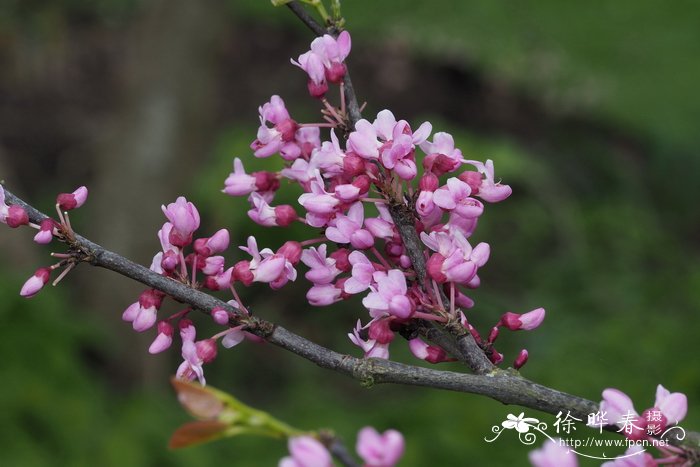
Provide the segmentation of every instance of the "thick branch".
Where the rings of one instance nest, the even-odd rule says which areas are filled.
[[[254,317],[246,320],[249,331],[265,339],[272,344],[289,351],[322,367],[344,374],[360,381],[367,386],[375,384],[388,383],[418,386],[483,395],[506,404],[513,404],[556,415],[560,411],[570,411],[572,415],[585,420],[588,414],[598,411],[598,403],[558,391],[528,380],[511,371],[496,369],[489,374],[468,374],[430,369],[379,359],[361,359],[339,353],[319,345],[269,321]],[[87,255],[86,261],[95,266],[99,266],[119,273],[129,278],[162,291],[175,299],[209,313],[214,307],[222,307],[235,312],[232,307],[221,300],[184,284],[160,275],[113,252],[77,234],[73,246]],[[31,221],[38,224],[47,216],[5,189],[6,203],[22,206],[27,212]],[[700,433],[688,433],[686,439],[677,443],[700,457]]]

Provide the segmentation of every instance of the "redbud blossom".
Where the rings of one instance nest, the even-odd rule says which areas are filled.
[[[419,338],[415,338],[410,340],[409,341],[409,348],[415,357],[426,361],[430,363],[438,363],[447,361],[447,356],[445,351],[440,347],[429,345]]]
[[[495,203],[503,200],[510,196],[512,190],[510,186],[506,185],[501,185],[500,182],[495,182],[494,167],[493,161],[489,159],[484,163],[477,161],[467,160],[469,161],[463,161],[476,167],[479,172],[484,175],[484,179],[480,181],[478,188],[478,192],[473,193],[486,201]]]
[[[356,446],[356,450],[358,454],[363,460],[366,467],[392,467],[397,464],[400,459],[403,455],[405,447],[404,439],[401,433],[395,430],[388,430],[381,434],[371,427],[364,427],[358,434]]]
[[[361,348],[364,352],[364,358],[374,358],[389,359],[389,342],[383,343],[379,343],[376,339],[370,338],[364,341],[360,333],[363,328],[360,320],[358,320],[353,332],[347,334],[352,343]]]
[[[55,225],[55,221],[49,218],[45,218],[40,224],[40,228],[38,233],[34,236],[34,241],[39,244],[48,244],[53,238],[53,232]]]
[[[280,460],[278,467],[332,467],[333,463],[329,452],[319,441],[309,436],[291,437],[288,442],[288,448],[291,455]]]
[[[158,333],[155,339],[152,343],[149,348],[149,353],[153,354],[157,354],[169,348],[172,344],[173,326],[169,322],[165,321],[159,321],[157,327]]]
[[[341,272],[335,265],[335,259],[331,258],[327,258],[327,245],[322,243],[318,248],[312,247],[302,252],[301,261],[311,269],[305,274],[306,279],[317,285],[322,285],[331,283]]]
[[[602,394],[603,398],[600,405],[601,412],[607,412],[607,419],[612,424],[622,425],[629,414],[634,415],[636,419],[634,426],[625,431],[625,436],[631,439],[643,439],[646,434],[647,418],[639,416],[634,407],[632,400],[623,392],[613,388],[604,389]],[[661,420],[657,422],[662,432],[667,426],[677,424],[684,419],[687,412],[687,395],[678,392],[671,393],[661,385],[657,385],[654,407],[644,412],[658,411],[662,415]]]
[[[88,194],[88,190],[85,186],[81,186],[72,193],[62,193],[58,195],[57,199],[57,203],[62,211],[66,211],[78,208],[82,206],[85,202],[87,198]]]
[[[161,206],[163,212],[168,219],[172,226],[168,239],[171,244],[178,247],[182,247],[190,244],[192,240],[192,234],[200,226],[200,216],[195,206],[184,197],[177,197],[176,202]]]
[[[196,239],[193,246],[196,253],[203,256],[209,256],[223,252],[228,248],[230,240],[230,236],[227,229],[221,229],[212,236],[213,237]]]
[[[538,327],[542,322],[545,316],[545,310],[542,308],[538,308],[522,315],[509,312],[505,313],[500,319],[499,324],[506,327],[512,331],[521,330],[532,330]]]
[[[38,293],[48,282],[50,277],[51,269],[47,267],[43,268],[37,269],[35,273],[26,281],[22,287],[20,292],[20,296],[27,298],[31,297]]]
[[[455,148],[453,137],[449,133],[441,132],[436,132],[433,136],[433,142],[425,141],[419,145],[426,154],[422,164],[428,173],[432,173],[438,176],[454,171],[462,164],[462,154],[460,150]]]
[[[233,163],[234,171],[225,179],[225,187],[223,191],[225,193],[232,196],[240,196],[249,194],[256,190],[256,179],[254,176],[246,174],[242,162],[239,158],[235,158]]]
[[[410,317],[415,310],[415,304],[406,294],[407,290],[406,279],[402,271],[394,269],[387,272],[378,271],[373,274],[373,278],[377,284],[377,291],[370,292],[362,301],[363,305],[370,311],[370,315],[375,318],[388,314],[404,319]]]
[[[344,290],[346,293],[353,294],[359,293],[369,288],[372,281],[372,277],[375,271],[375,267],[367,258],[364,254],[358,251],[354,251],[348,257],[349,261],[352,266],[352,276],[344,283]]]

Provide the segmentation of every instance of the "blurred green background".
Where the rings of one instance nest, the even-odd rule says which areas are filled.
[[[652,404],[657,383],[688,395],[691,409],[683,427],[700,431],[700,373],[697,368],[700,297],[698,185],[693,179],[700,171],[700,102],[696,88],[700,78],[700,9],[691,1],[622,0],[614,2],[504,1],[355,1],[342,5],[354,41],[349,63],[360,99],[368,102],[367,117],[386,107],[415,124],[430,119],[435,130],[451,131],[467,157],[495,160],[497,175],[515,189],[506,203],[489,206],[473,239],[491,243],[492,251],[470,318],[485,330],[505,311],[523,312],[542,305],[548,312],[546,321],[535,333],[503,335],[499,342],[509,364],[522,346],[531,352],[522,374],[539,382],[597,401],[606,386],[627,391],[640,411]],[[304,229],[260,231],[246,218],[246,202],[219,193],[234,156],[242,157],[248,170],[278,169],[279,160],[254,160],[248,147],[255,134],[258,105],[280,93],[298,121],[318,121],[316,104],[305,96],[305,76],[288,62],[306,49],[312,36],[285,8],[274,9],[267,1],[9,0],[0,3],[0,174],[12,190],[49,212],[55,194],[85,183],[92,190],[88,204],[72,217],[77,230],[99,243],[147,265],[159,247],[155,234],[163,221],[159,207],[183,193],[201,209],[205,234],[227,226],[239,245],[252,233],[263,246],[277,247],[291,234],[302,240],[313,235]],[[287,452],[284,442],[242,437],[179,451],[165,448],[171,432],[188,418],[180,408],[166,380],[179,364],[178,349],[153,357],[145,352],[154,334],[136,335],[120,318],[122,310],[136,299],[141,287],[108,271],[81,267],[61,284],[28,301],[18,298],[18,289],[35,268],[48,264],[51,247],[37,248],[26,230],[4,230],[0,236],[0,346],[2,377],[0,388],[0,464],[4,466],[94,466],[274,465]],[[409,387],[366,388],[273,347],[246,344],[221,354],[206,370],[209,383],[302,428],[332,427],[352,446],[357,431],[365,425],[402,430],[408,442],[404,466],[525,465],[527,449],[508,433],[492,445],[483,440],[508,413],[521,411],[480,397]],[[332,348],[357,355],[344,335],[364,313],[357,299],[323,310],[306,306],[304,281],[272,294],[262,285],[243,292],[257,314]],[[392,347],[392,358],[414,363],[398,340]],[[553,418],[528,410],[525,414],[551,422]],[[215,329],[201,323],[200,337]],[[231,249],[228,259],[241,258]]]

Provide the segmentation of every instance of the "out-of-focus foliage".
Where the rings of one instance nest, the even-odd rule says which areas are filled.
[[[469,317],[485,330],[505,311],[523,312],[544,305],[549,316],[537,332],[503,335],[499,341],[508,362],[525,346],[531,358],[522,373],[544,384],[596,400],[605,386],[623,389],[641,409],[652,403],[656,383],[689,394],[690,411],[684,427],[700,430],[700,375],[693,360],[700,296],[697,234],[700,230],[694,203],[700,194],[692,181],[699,168],[700,139],[695,128],[700,107],[693,90],[700,79],[698,11],[690,2],[623,1],[600,4],[546,1],[510,2],[385,1],[345,0],[344,11],[357,54],[381,42],[404,44],[407,54],[434,63],[456,63],[479,70],[484,79],[524,93],[556,117],[565,116],[637,139],[642,151],[621,151],[614,139],[588,139],[585,134],[553,132],[547,143],[530,144],[505,132],[483,135],[445,119],[434,109],[417,107],[408,118],[414,123],[430,117],[436,130],[451,131],[468,157],[495,159],[497,175],[514,187],[514,195],[504,203],[489,206],[473,240],[490,242],[493,254],[482,276],[483,287],[473,294],[478,304]],[[82,291],[70,289],[71,279],[27,302],[16,295],[23,280],[33,272],[2,264],[0,325],[3,383],[0,387],[0,464],[13,466],[86,465],[241,465],[273,465],[285,452],[284,443],[245,436],[175,452],[165,450],[169,436],[186,419],[165,380],[149,384],[130,374],[124,363],[144,359],[172,373],[177,366],[178,350],[156,357],[122,342],[113,331],[127,302],[103,304],[101,311],[75,310]],[[246,344],[221,354],[206,370],[209,381],[245,401],[301,428],[334,428],[352,447],[358,429],[365,425],[402,430],[408,443],[404,466],[525,465],[527,448],[505,435],[493,445],[482,440],[516,407],[506,407],[481,397],[405,387],[360,388],[354,381],[318,368],[275,347]],[[309,238],[314,234],[300,226],[288,231],[255,228],[246,216],[246,201],[219,193],[234,156],[242,157],[248,170],[275,170],[278,159],[254,160],[247,146],[255,135],[255,107],[221,123],[209,154],[202,154],[199,170],[178,191],[198,203],[207,233],[226,225],[238,245],[250,234],[259,235],[259,245],[277,247],[288,237]],[[82,19],[95,28],[127,29],[145,2],[116,1],[4,2],[0,7],[0,26],[6,39],[32,34],[38,44],[54,35],[66,34]],[[242,291],[255,313],[338,350],[358,355],[344,336],[362,312],[357,298],[328,309],[311,309],[304,301],[304,283],[273,293],[261,286]],[[284,8],[273,9],[265,0],[229,1],[231,28],[250,22],[272,28],[289,28],[308,39],[308,34]],[[275,72],[243,93],[275,94],[277,82],[304,78],[285,61],[263,66]],[[392,358],[412,362],[402,342],[392,345]],[[310,100],[299,100],[300,115],[313,120]],[[161,200],[145,200],[139,208],[157,213]],[[278,201],[294,203],[297,192],[286,192]],[[84,233],[90,237],[90,222],[78,219]],[[378,98],[368,104],[376,110],[385,106]],[[239,63],[240,80],[251,63]],[[1,236],[27,235],[3,229]],[[242,258],[234,247],[226,258]],[[200,325],[200,336],[215,328]],[[427,89],[437,95],[450,89]],[[552,419],[530,411],[526,415]],[[245,41],[230,47],[246,48]]]

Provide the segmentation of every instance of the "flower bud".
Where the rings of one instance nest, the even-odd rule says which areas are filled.
[[[39,244],[46,244],[50,243],[53,237],[53,231],[55,224],[54,219],[46,218],[40,223],[40,227],[39,232],[34,236],[34,241]]]
[[[25,209],[18,205],[10,205],[8,209],[8,213],[5,221],[8,226],[12,228],[16,228],[23,225],[27,225],[29,221],[28,215]]]
[[[351,177],[357,176],[365,173],[365,163],[364,159],[360,156],[354,153],[348,153],[343,159],[343,173]]]
[[[426,172],[420,180],[419,184],[420,190],[424,191],[433,192],[439,187],[439,180],[437,176],[431,172]]]
[[[296,265],[300,260],[302,252],[302,247],[300,243],[295,241],[286,241],[277,251],[277,253],[283,255],[292,265]]]
[[[51,269],[47,267],[36,270],[35,274],[29,278],[22,287],[20,292],[20,296],[27,298],[29,298],[33,296],[41,290],[48,282],[50,277]]]
[[[211,310],[211,315],[213,319],[216,323],[220,325],[224,325],[228,324],[229,320],[229,316],[228,312],[224,309],[220,307],[216,307]]]
[[[394,332],[390,328],[391,321],[386,319],[379,319],[381,320],[372,321],[369,327],[369,338],[375,340],[381,344],[387,344],[393,341],[395,336]]]
[[[260,192],[275,191],[279,189],[280,185],[279,179],[275,173],[263,171],[251,173],[255,178],[255,182],[256,190]]]
[[[233,268],[233,279],[242,283],[247,286],[251,285],[254,279],[254,276],[250,269],[250,262],[247,260],[242,260],[235,264]]]
[[[337,269],[343,272],[347,272],[351,270],[352,266],[349,261],[349,250],[345,248],[341,248],[328,255],[336,261],[335,266]]]
[[[165,321],[159,321],[157,327],[158,333],[155,339],[149,348],[149,353],[154,354],[159,353],[169,348],[172,344],[173,326],[169,322]]]
[[[203,363],[208,363],[212,361],[216,358],[217,354],[217,346],[216,342],[212,339],[206,339],[195,343],[197,355],[202,359]]]
[[[281,227],[286,227],[298,219],[298,215],[294,209],[291,205],[279,205],[274,208],[275,217],[277,225]]]
[[[517,370],[521,368],[527,362],[528,358],[528,352],[526,349],[522,349],[516,358],[513,365],[513,368]]]
[[[85,186],[81,186],[72,193],[62,193],[58,195],[57,199],[57,203],[62,211],[66,211],[81,207],[85,202],[88,194],[88,190]]]

